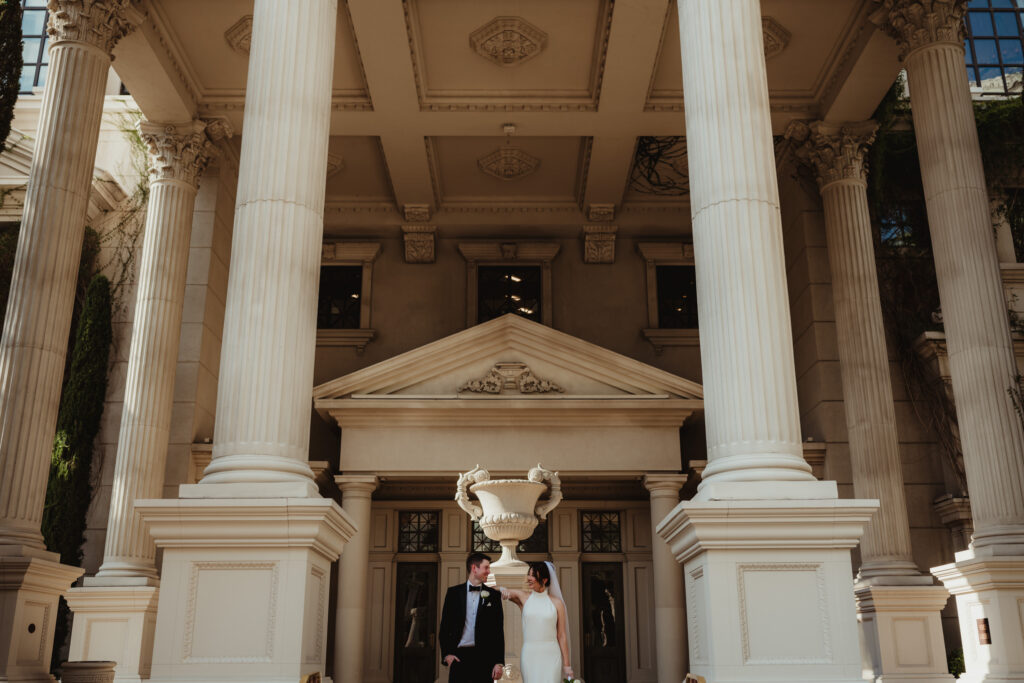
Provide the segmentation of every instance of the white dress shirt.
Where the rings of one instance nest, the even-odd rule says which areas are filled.
[[[481,584],[481,591],[470,591],[471,583],[467,580],[466,587],[467,596],[466,599],[466,609],[464,629],[457,647],[471,647],[475,646],[475,625],[483,587]]]

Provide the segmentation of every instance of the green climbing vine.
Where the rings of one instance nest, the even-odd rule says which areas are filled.
[[[10,133],[14,108],[20,89],[20,78],[23,65],[22,38],[22,9],[20,0],[0,0],[0,150]]]
[[[895,83],[874,114],[880,129],[870,152],[869,201],[876,234],[876,260],[886,328],[912,404],[919,419],[932,430],[963,492],[967,491],[954,404],[946,387],[930,364],[918,352],[915,345],[923,332],[942,329],[937,285],[918,156],[909,104],[904,96],[905,84],[902,78]],[[1019,257],[1024,257],[1024,134],[1024,102],[1019,98],[975,104],[979,141],[991,194],[999,199],[993,216],[1004,218],[1009,225]]]

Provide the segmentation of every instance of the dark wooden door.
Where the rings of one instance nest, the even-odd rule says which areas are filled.
[[[425,563],[398,563],[396,573],[396,595],[394,683],[434,683],[436,670],[437,588],[437,565]]]
[[[626,679],[625,654],[625,626],[623,614],[623,576],[621,563],[583,563],[581,569],[582,578],[583,660],[583,676],[588,683],[623,683]]]

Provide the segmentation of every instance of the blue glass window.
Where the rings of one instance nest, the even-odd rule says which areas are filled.
[[[48,63],[48,39],[46,33],[47,15],[46,0],[22,0],[23,14],[22,26],[23,40],[23,65],[20,82],[20,93],[31,93],[34,87],[40,87],[44,86]]]
[[[1024,0],[970,0],[966,23],[968,35],[965,45],[965,61],[971,86],[987,94],[1000,95],[1021,92],[1024,72]]]

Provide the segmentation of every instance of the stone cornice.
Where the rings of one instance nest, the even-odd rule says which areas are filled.
[[[178,180],[197,187],[199,178],[211,160],[218,153],[216,141],[232,136],[231,126],[223,119],[195,120],[190,123],[181,125],[152,123],[147,121],[140,122],[139,127],[140,136],[148,148],[149,156],[149,169],[152,180]]]
[[[875,138],[877,124],[872,121],[848,124],[833,124],[821,122],[792,121],[784,136],[796,144],[793,150],[796,159],[814,171],[818,185],[822,189],[832,183],[843,180],[855,180],[866,182],[868,163],[865,155]]]
[[[95,46],[109,55],[119,40],[129,33],[142,19],[143,15],[132,6],[132,0],[49,0],[47,6],[49,17],[47,30],[51,43],[56,44],[66,41],[86,43]]]
[[[898,42],[901,60],[915,50],[934,43],[950,43],[962,46],[965,37],[964,18],[967,7],[967,0],[879,0],[881,4],[881,28]]]

